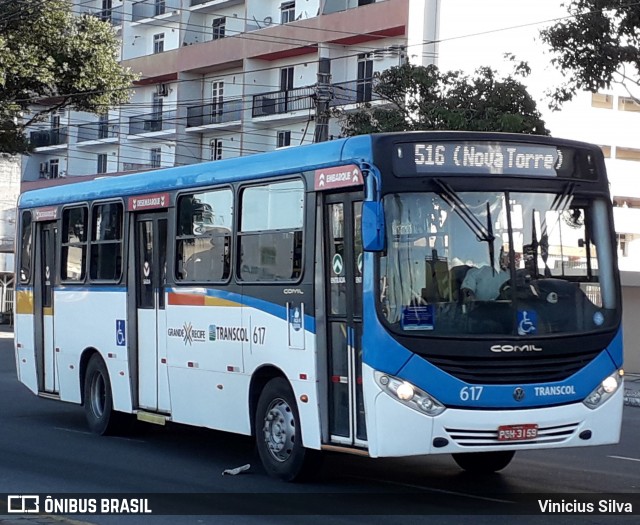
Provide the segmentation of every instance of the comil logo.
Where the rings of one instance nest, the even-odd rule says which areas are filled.
[[[490,350],[495,353],[512,353],[535,352],[541,352],[543,351],[542,347],[539,347],[533,344],[519,345],[494,345],[490,347]]]

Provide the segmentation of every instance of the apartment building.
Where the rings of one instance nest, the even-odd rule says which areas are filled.
[[[74,12],[93,14],[110,23],[121,39],[120,62],[142,76],[133,88],[130,102],[101,116],[67,110],[53,114],[30,133],[35,152],[23,161],[22,189],[79,180],[79,178],[109,175],[223,159],[308,143],[337,136],[340,131],[337,120],[318,118],[318,104],[323,102],[330,108],[350,109],[375,97],[371,89],[373,75],[408,58],[422,64],[434,61],[438,27],[438,0],[85,0],[75,0]]]

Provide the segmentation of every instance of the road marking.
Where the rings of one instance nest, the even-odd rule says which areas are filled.
[[[432,492],[464,497],[474,499],[493,502],[510,504],[514,503],[513,501],[501,499],[485,497],[471,494],[434,488],[420,485],[384,480],[375,478],[371,478],[349,475],[345,478],[351,478],[359,480],[371,481],[380,482],[378,483],[417,489],[427,492]]]
[[[615,459],[618,459],[630,461],[640,462],[640,459],[634,458],[625,457],[619,456],[615,456],[611,455],[613,456],[607,456],[607,457]]]

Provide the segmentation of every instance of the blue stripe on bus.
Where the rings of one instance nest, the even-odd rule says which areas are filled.
[[[180,294],[183,293],[204,295],[237,303],[248,307],[257,309],[268,314],[286,321],[287,317],[286,307],[275,304],[271,302],[249,296],[223,290],[202,288],[169,288],[166,290],[170,293]],[[315,334],[316,330],[315,318],[305,313],[304,320],[304,326],[305,330]]]

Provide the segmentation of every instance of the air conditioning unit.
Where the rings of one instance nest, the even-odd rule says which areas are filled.
[[[262,115],[272,115],[276,114],[277,104],[277,99],[267,96],[262,97],[258,98],[258,107],[261,109]]]
[[[160,96],[164,97],[168,96],[169,92],[169,88],[167,84],[157,84],[156,87],[157,91],[157,95]]]

